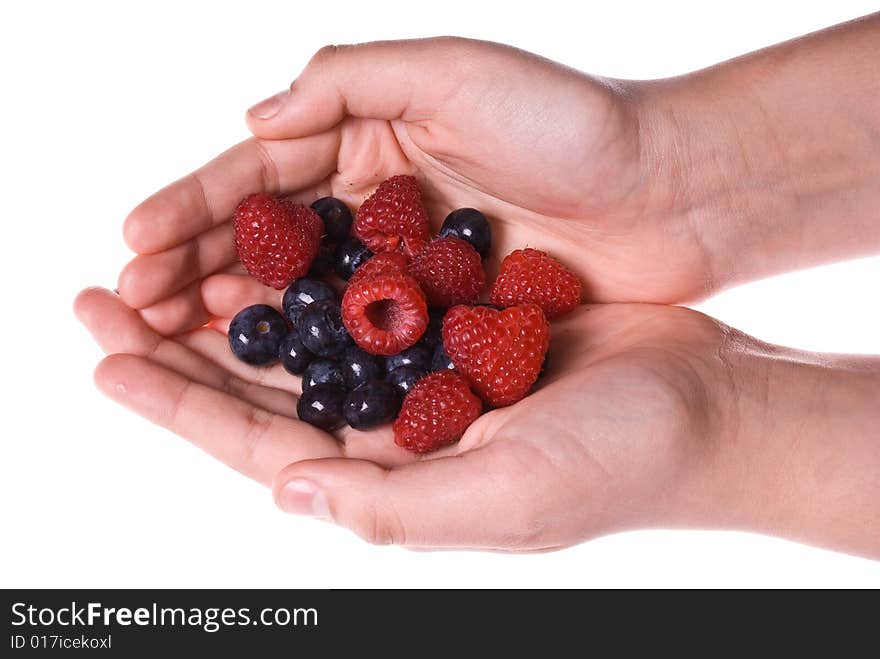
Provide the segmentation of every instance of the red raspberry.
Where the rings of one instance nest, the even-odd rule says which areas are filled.
[[[563,265],[542,251],[534,249],[522,249],[513,252],[504,258],[500,266],[499,274],[490,291],[490,302],[500,307],[508,307],[527,302],[538,304],[548,318],[554,318],[574,310],[580,302],[581,284],[577,277]]]
[[[495,407],[513,404],[526,396],[539,375],[550,342],[550,325],[540,307],[535,304],[527,303],[499,311],[488,307],[470,307],[459,305],[449,310],[444,318],[442,333],[444,347],[454,366],[489,405]]]
[[[233,219],[234,233],[234,244],[240,260],[250,274],[262,283],[280,290],[286,287],[295,279],[305,276],[317,254],[323,229],[323,222],[316,212],[309,207],[263,193],[257,193],[244,198],[236,208]]]
[[[376,253],[398,250],[402,246],[405,252],[411,255],[417,252],[423,247],[429,236],[429,227],[428,216],[421,199],[421,193],[415,178],[407,175],[392,176],[378,186],[377,190],[358,208],[354,225],[354,233],[369,249]]]
[[[457,237],[445,237],[436,239],[429,243],[414,257],[409,267],[409,274],[416,279],[424,292],[428,303],[433,306],[450,307],[459,304],[470,304],[476,302],[485,287],[485,276],[480,255],[471,244]]]
[[[358,346],[372,354],[393,355],[415,344],[425,331],[429,318],[424,296],[414,279],[404,274],[380,274],[363,278],[347,287],[342,300],[341,312],[344,325]]]
[[[408,262],[406,255],[401,252],[382,252],[371,257],[362,265],[358,268],[349,280],[347,285],[351,286],[365,277],[377,275],[394,274],[406,274]]]
[[[430,452],[460,439],[469,425],[479,417],[482,411],[482,402],[470,389],[466,381],[460,375],[448,370],[433,373],[417,381],[404,399],[401,410],[393,425],[395,444],[418,453]]]

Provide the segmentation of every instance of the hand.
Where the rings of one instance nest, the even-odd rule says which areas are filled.
[[[682,510],[718,499],[710,467],[729,441],[723,429],[737,426],[729,420],[733,383],[717,355],[728,336],[720,325],[698,313],[679,308],[644,305],[587,306],[554,325],[553,356],[538,391],[516,405],[492,411],[473,424],[459,443],[424,459],[394,445],[389,426],[364,433],[347,428],[332,436],[295,419],[295,380],[278,366],[263,369],[246,366],[233,357],[221,332],[205,327],[169,340],[150,329],[137,314],[110,291],[89,288],[77,299],[76,312],[107,352],[113,353],[96,370],[96,383],[109,396],[138,413],[188,439],[241,472],[268,485],[274,481],[277,501],[288,510],[331,517],[373,543],[527,550],[562,547],[613,530],[681,520]]]
[[[262,190],[285,194],[308,203],[330,193],[356,207],[379,181],[396,173],[415,172],[423,185],[431,218],[438,225],[450,210],[464,206],[478,207],[490,216],[495,236],[494,256],[486,263],[491,275],[503,255],[526,245],[545,249],[580,274],[588,300],[672,301],[699,295],[707,280],[700,243],[672,222],[666,205],[675,189],[656,190],[641,154],[647,152],[635,86],[596,79],[509,47],[458,39],[434,39],[323,49],[294,83],[290,95],[252,109],[247,122],[259,137],[240,144],[197,171],[151,197],[132,212],[125,225],[125,240],[138,255],[119,276],[119,293],[128,305],[142,310],[146,322],[165,335],[199,327],[222,309],[218,301],[234,299],[245,305],[263,300],[268,291],[248,278],[240,278],[228,220],[237,202],[246,194]],[[276,115],[260,120],[275,102]]]

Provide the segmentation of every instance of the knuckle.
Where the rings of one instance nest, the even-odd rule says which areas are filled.
[[[406,545],[406,536],[401,523],[397,515],[388,511],[381,511],[374,506],[370,506],[365,511],[356,532],[360,537],[370,544],[379,546],[386,545]]]

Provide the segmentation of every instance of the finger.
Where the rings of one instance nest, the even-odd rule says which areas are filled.
[[[266,304],[280,309],[283,292],[263,285],[251,277],[246,275],[217,274],[202,281],[200,294],[203,306],[210,315],[222,318],[231,318],[242,309],[253,304]]]
[[[176,372],[141,356],[117,354],[104,358],[95,371],[95,383],[107,395],[129,409],[185,438],[231,467],[264,484],[270,484],[273,476],[285,465],[298,460],[341,456],[339,444],[328,435],[307,424],[266,410],[187,378]]]
[[[119,295],[128,306],[139,309],[150,306],[178,292],[195,280],[202,279],[236,262],[237,258],[233,242],[233,231],[231,223],[224,223],[188,241],[169,249],[153,254],[138,255],[121,271],[118,282]]]
[[[502,443],[444,458],[419,462],[390,470],[363,460],[311,460],[290,465],[275,478],[273,489],[276,502],[284,511],[328,518],[350,529],[369,542],[376,544],[399,544],[411,546],[498,547],[520,549],[541,543],[534,515],[542,490],[533,487],[536,478],[530,475],[528,463]]]
[[[211,315],[204,307],[201,295],[201,281],[194,281],[177,293],[159,302],[140,311],[142,318],[153,330],[160,334],[170,336],[189,331],[203,326],[211,320]]]
[[[191,350],[198,355],[210,360],[218,366],[240,378],[264,386],[289,391],[297,395],[301,393],[301,379],[289,373],[279,364],[261,367],[255,367],[242,362],[231,352],[226,334],[211,328],[204,328],[178,335],[175,340]]]
[[[476,43],[454,38],[376,42],[348,46],[329,46],[319,50],[290,88],[289,93],[282,92],[258,104],[249,110],[246,118],[251,131],[262,138],[275,139],[316,134],[335,126],[347,115],[363,118],[416,121],[431,118],[446,98],[459,88],[457,72],[465,70],[455,62],[465,63],[467,50],[477,47]]]
[[[335,169],[339,140],[338,131],[331,131],[296,140],[270,141],[250,139],[237,145],[199,169],[151,196],[132,211],[124,223],[124,238],[131,249],[142,254],[155,253],[177,245],[229,219],[239,201],[248,194],[263,191],[279,194],[285,194],[316,183],[327,177]]]
[[[75,313],[107,354],[126,353],[144,356],[179,373],[185,377],[233,395],[277,413],[295,416],[297,398],[290,387],[285,390],[268,386],[260,386],[256,377],[247,378],[233,374],[177,342],[164,338],[149,327],[135,310],[130,309],[113,293],[105,289],[91,288],[82,292],[75,301]],[[227,343],[223,354],[230,353]]]

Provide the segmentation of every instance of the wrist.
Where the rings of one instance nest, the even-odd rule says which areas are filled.
[[[736,391],[734,428],[725,436],[712,471],[717,517],[725,526],[764,533],[848,551],[880,556],[880,436],[875,429],[880,427],[880,358],[815,355],[750,341],[746,350],[736,350],[728,355]]]
[[[876,208],[880,200],[880,152],[874,147],[880,140],[880,124],[876,72],[867,63],[878,55],[879,16],[784,44],[681,77],[638,84],[644,177],[653,178],[653,189],[670,191],[664,204],[673,229],[704,252],[710,291],[788,270],[869,254],[880,244],[880,225],[876,221]],[[852,51],[862,51],[863,58],[853,58]]]

